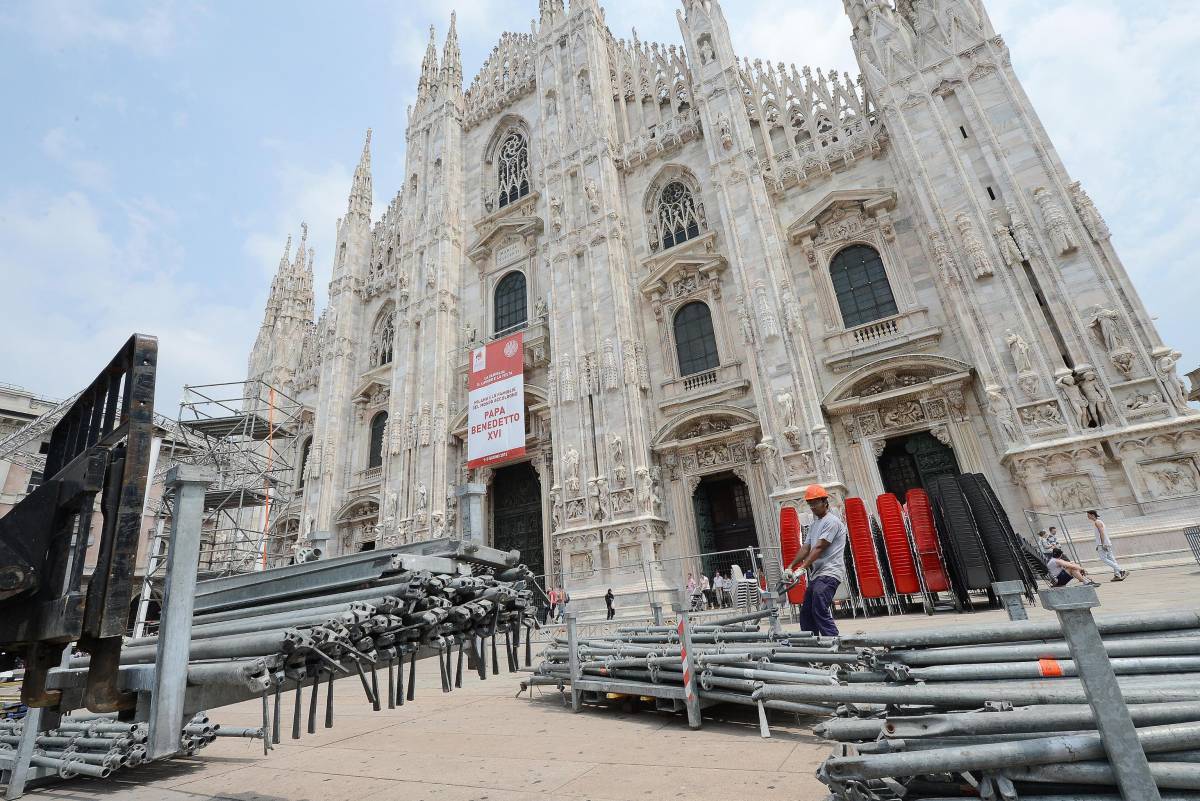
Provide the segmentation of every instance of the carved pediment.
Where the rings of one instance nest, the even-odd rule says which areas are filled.
[[[353,499],[340,508],[335,517],[335,522],[342,524],[367,520],[378,517],[380,505],[378,497],[372,495]]]
[[[352,396],[352,402],[368,407],[383,406],[387,404],[390,394],[390,382],[385,381],[383,377],[376,372],[386,372],[386,368],[390,368],[391,364],[385,365],[366,375],[356,388]]]
[[[787,232],[790,241],[799,244],[806,240],[816,241],[840,224],[853,225],[855,217],[860,221],[870,221],[885,215],[895,208],[897,200],[895,191],[878,189],[850,189],[831,192],[788,227]]]
[[[717,405],[702,409],[694,409],[677,415],[661,428],[651,443],[651,447],[656,450],[669,449],[689,441],[702,441],[706,438],[725,438],[748,431],[757,430],[759,426],[758,420],[752,412],[738,407],[726,405]]]
[[[490,256],[497,244],[513,236],[531,237],[540,235],[544,229],[544,222],[536,213],[539,194],[531,191],[530,194],[513,203],[502,208],[479,221],[475,226],[478,236],[467,249],[468,257],[477,262],[481,262]]]
[[[645,296],[662,298],[676,294],[671,288],[678,286],[678,282],[693,279],[698,286],[709,280],[714,280],[728,267],[728,261],[715,250],[716,232],[710,233],[642,262],[649,274],[642,281],[639,288]]]
[[[838,382],[821,402],[829,414],[842,413],[866,406],[877,406],[936,388],[942,391],[954,387],[960,387],[970,379],[972,370],[971,366],[956,359],[932,354],[903,354],[882,359],[857,369]]]

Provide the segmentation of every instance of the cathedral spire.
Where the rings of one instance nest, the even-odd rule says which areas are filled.
[[[442,69],[443,79],[448,89],[461,91],[463,77],[461,61],[461,55],[456,27],[456,12],[452,11],[449,29],[443,50],[442,61]]]
[[[436,49],[436,36],[434,28],[431,24],[428,44],[422,64],[418,88],[418,101],[432,95],[436,87],[438,75],[438,65]]]
[[[553,24],[557,17],[564,12],[564,5],[563,0],[539,0],[540,23],[543,27],[548,24]]]
[[[286,268],[290,261],[291,255],[292,238],[290,233],[287,238],[283,252],[280,259],[277,272],[283,272]]]
[[[292,268],[292,274],[297,277],[306,265],[306,249],[308,230],[307,222],[301,222],[301,237],[299,245],[297,249],[296,260]]]
[[[357,216],[369,221],[372,203],[372,187],[370,146],[372,134],[372,130],[368,127],[361,157],[355,172],[349,200],[348,209],[349,216]]]

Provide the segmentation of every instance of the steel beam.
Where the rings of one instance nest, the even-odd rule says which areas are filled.
[[[1082,585],[1040,591],[1041,602],[1045,608],[1056,612],[1088,697],[1102,741],[1122,793],[1127,798],[1142,801],[1159,801],[1160,795],[1136,729],[1132,720],[1091,610],[1100,605],[1094,586]]]
[[[192,465],[177,465],[167,473],[165,491],[174,493],[175,501],[164,582],[164,596],[156,654],[156,686],[151,696],[148,738],[146,746],[148,760],[155,760],[176,754],[180,744],[180,730],[183,724],[190,646],[190,629],[197,579],[204,495],[212,479]]]

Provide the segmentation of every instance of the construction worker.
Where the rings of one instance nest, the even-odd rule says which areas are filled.
[[[836,637],[839,633],[830,611],[832,602],[838,587],[845,578],[844,554],[847,537],[846,524],[829,509],[829,495],[823,486],[815,484],[806,488],[804,497],[815,518],[805,535],[802,547],[784,571],[784,581],[790,585],[795,581],[796,573],[812,568],[800,613],[800,622],[803,630]]]

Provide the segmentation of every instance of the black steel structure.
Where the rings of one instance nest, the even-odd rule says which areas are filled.
[[[87,707],[98,713],[133,707],[135,696],[120,693],[117,682],[122,639],[127,627],[150,459],[157,357],[157,339],[135,333],[60,419],[51,435],[43,484],[0,520],[0,666],[22,658],[26,667],[21,699],[31,707],[56,707],[61,692],[46,688],[46,673],[61,662],[64,649],[72,642],[93,657],[84,698]],[[101,519],[95,565],[84,588],[85,562],[98,495]]]

